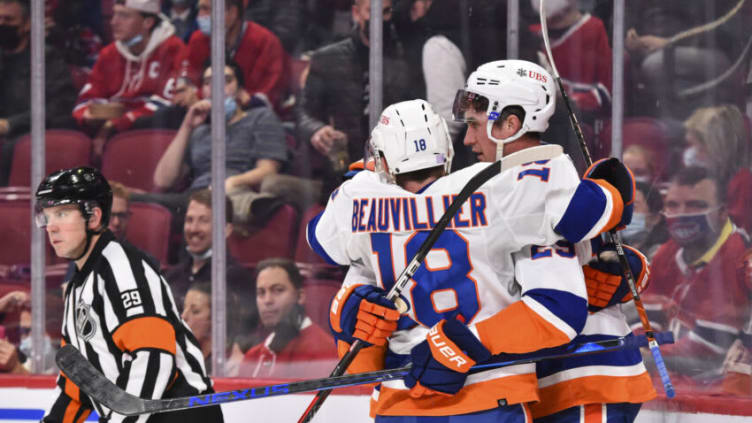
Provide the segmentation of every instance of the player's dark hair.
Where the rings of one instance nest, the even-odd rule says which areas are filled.
[[[207,189],[203,189],[201,190],[195,191],[191,194],[189,198],[189,202],[194,201],[207,207],[210,209],[212,208],[212,203],[211,190]],[[233,209],[232,204],[229,197],[225,196],[225,215],[226,223],[232,223],[233,215]]]
[[[256,280],[258,276],[264,269],[276,267],[283,269],[286,273],[294,288],[300,290],[303,286],[303,278],[296,264],[291,260],[287,258],[271,258],[260,261],[256,267]]]
[[[395,181],[397,185],[404,186],[405,183],[412,181],[420,183],[424,182],[430,178],[438,178],[444,175],[444,166],[442,165],[440,166],[417,170],[416,171],[400,174],[395,175]]]

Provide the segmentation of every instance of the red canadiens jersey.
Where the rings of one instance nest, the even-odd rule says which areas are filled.
[[[264,27],[252,22],[245,22],[243,34],[237,45],[230,50],[228,55],[240,66],[244,73],[244,87],[249,94],[262,93],[275,105],[280,101],[284,92],[288,79],[288,57],[279,39],[270,31]],[[191,36],[183,65],[184,76],[186,76],[197,85],[206,62],[210,56],[210,37],[197,30]]]
[[[116,129],[121,131],[129,128],[136,119],[153,114],[158,108],[169,104],[173,94],[174,83],[179,67],[179,60],[186,45],[177,37],[173,35],[175,29],[167,22],[163,22],[152,33],[145,50],[138,56],[133,55],[119,40],[103,48],[86,83],[79,94],[78,102],[72,114],[79,124],[83,123],[84,113],[92,103],[119,102],[125,104],[126,114],[114,121]]]
[[[682,256],[682,250],[676,242],[670,241],[662,246],[656,254],[652,268],[651,281],[644,300],[651,322],[655,322],[655,329],[671,329],[678,336],[675,344],[662,348],[665,356],[705,357],[709,360],[722,360],[731,345],[740,334],[749,317],[750,303],[749,289],[741,268],[746,247],[746,239],[743,233],[727,221],[716,244],[696,263],[686,263]]]
[[[579,107],[586,111],[597,111],[603,107],[610,105],[610,101],[612,82],[612,51],[608,41],[608,36],[602,20],[585,13],[580,20],[565,31],[559,38],[551,39],[552,54],[559,72],[569,90],[570,94]],[[529,28],[536,34],[541,32],[540,25],[534,25]],[[546,53],[541,50],[543,59]]]

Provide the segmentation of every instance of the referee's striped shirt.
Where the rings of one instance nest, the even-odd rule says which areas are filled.
[[[82,269],[75,274],[65,291],[65,304],[62,330],[63,342],[75,346],[104,375],[131,394],[144,398],[157,399],[166,396],[182,396],[202,393],[211,388],[211,381],[206,374],[202,353],[195,338],[179,316],[170,288],[155,266],[145,254],[129,244],[117,242],[109,229],[101,235]],[[57,379],[56,398],[45,417],[45,421],[68,423],[79,423],[84,421],[93,409],[110,422],[146,422],[150,416],[126,417],[115,413],[103,406],[92,401],[61,373]]]

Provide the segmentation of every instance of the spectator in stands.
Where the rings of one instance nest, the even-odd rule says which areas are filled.
[[[257,192],[263,179],[278,172],[286,161],[287,155],[284,131],[280,122],[269,107],[257,107],[247,110],[238,107],[240,91],[243,84],[243,73],[236,63],[228,63],[224,68],[225,82],[225,107],[227,123],[226,142],[226,169],[225,190],[232,200],[235,208],[234,221],[238,223],[249,223],[254,215],[263,214],[259,206],[263,199],[270,199],[271,195]],[[176,215],[181,215],[190,192],[208,187],[211,179],[211,128],[207,121],[211,107],[211,68],[207,68],[203,73],[202,92],[204,99],[191,106],[179,130],[159,161],[155,170],[154,185],[164,191],[172,189],[186,178],[190,179],[188,192],[175,194],[144,194],[134,195],[134,200],[159,202],[171,209]]]
[[[676,374],[678,384],[685,381],[696,386],[711,384],[718,381],[726,353],[749,319],[750,301],[750,289],[739,270],[745,251],[746,235],[738,230],[728,218],[723,185],[705,169],[698,167],[689,167],[680,171],[671,181],[664,203],[664,212],[671,239],[660,247],[653,260],[649,286],[644,299],[650,318],[658,329],[670,329],[676,334],[676,343],[661,348],[667,367]]]
[[[685,122],[687,147],[683,156],[685,166],[697,165],[704,167],[714,174],[727,191],[727,207],[728,213],[734,223],[752,234],[752,175],[750,171],[752,164],[752,146],[748,127],[740,110],[735,105],[722,105],[697,109]]]
[[[311,172],[314,178],[325,180],[325,196],[339,183],[348,163],[362,158],[364,154],[364,143],[369,135],[369,79],[368,75],[370,0],[355,0],[352,7],[352,16],[356,25],[350,37],[341,41],[321,48],[313,53],[310,68],[297,113],[298,138],[310,151],[309,160],[321,163]],[[384,29],[383,98],[384,105],[417,97],[413,94],[406,62],[402,56],[399,41],[392,34],[391,28],[392,0],[383,0]],[[342,152],[349,156],[343,159]]]
[[[187,43],[193,32],[198,29],[196,0],[165,0],[162,4],[163,13],[168,17],[175,28],[175,35]]]
[[[170,104],[179,62],[185,48],[184,43],[174,35],[174,26],[160,14],[160,0],[116,0],[111,25],[115,41],[103,48],[86,84],[79,95],[78,102],[72,113],[81,126],[95,134],[93,152],[95,158],[100,157],[106,141],[113,131],[122,131],[130,128],[137,119],[151,115],[159,108]]]
[[[79,90],[85,81],[79,84],[79,75],[83,77],[90,72],[96,60],[103,45],[104,29],[106,22],[102,14],[102,0],[57,0],[45,2],[45,25],[46,41],[59,50],[74,73],[74,83]]]
[[[625,243],[638,249],[650,259],[654,256],[659,247],[669,239],[669,236],[664,216],[660,213],[663,209],[663,202],[659,191],[651,184],[646,182],[638,181],[636,184],[636,189],[634,199],[634,210],[631,223],[621,233]]]
[[[0,155],[0,185],[7,185],[15,142],[19,136],[29,132],[31,121],[31,66],[30,31],[31,25],[29,0],[0,0],[0,99],[0,140],[5,139]],[[45,51],[46,63],[45,81],[46,105],[46,128],[70,127],[74,125],[69,115],[75,100],[75,91],[68,68],[65,63],[60,51],[47,47]]]
[[[626,9],[626,32],[625,46],[631,57],[639,84],[635,99],[636,113],[653,115],[659,114],[683,120],[696,108],[720,103],[741,101],[741,77],[721,77],[744,52],[743,44],[749,38],[743,15],[735,7],[740,3],[736,0],[718,0],[711,3],[679,0],[635,0]],[[702,83],[716,81],[703,88]],[[711,23],[719,25],[704,26]],[[660,109],[654,111],[656,104]]]
[[[461,15],[458,3],[452,0],[411,0],[395,11],[395,25],[405,48],[405,57],[408,62],[411,75],[411,84],[421,89],[416,93],[419,98],[425,98],[446,121],[451,136],[454,141],[455,156],[453,160],[453,169],[462,168],[470,163],[470,150],[465,147],[461,138],[465,126],[452,120],[452,107],[457,91],[465,86],[467,67],[466,60],[460,48],[461,43],[460,24]]]
[[[589,120],[610,114],[612,77],[612,52],[604,24],[599,18],[580,11],[578,0],[561,0],[554,2],[546,2],[546,16],[553,57],[569,96]],[[551,68],[541,41],[538,53],[539,62],[546,68]],[[531,25],[530,30],[536,35],[540,37],[541,28],[539,23]],[[531,4],[536,13],[540,11],[540,0],[531,0]]]
[[[212,214],[211,191],[204,189],[191,193],[186,213],[183,228],[186,254],[182,254],[178,264],[165,270],[165,278],[171,287],[177,306],[184,304],[188,288],[198,282],[211,282],[212,272],[211,268],[212,244]],[[243,339],[236,339],[245,352],[256,341],[254,333],[258,325],[258,316],[253,295],[253,274],[240,264],[228,253],[226,264],[226,280],[228,304],[241,304],[242,307],[227,307],[233,312],[228,315],[230,321],[236,322],[239,329],[232,332],[232,337],[243,335]],[[228,198],[226,201],[226,217],[225,236],[229,237],[232,231],[232,207]]]
[[[302,42],[302,35],[307,25],[305,18],[306,4],[298,0],[252,0],[246,5],[244,16],[245,20],[254,22],[270,30],[273,34],[277,36],[288,54],[296,54],[298,45]]]
[[[329,372],[337,357],[334,341],[323,329],[311,321],[304,311],[305,297],[302,277],[294,262],[285,258],[274,258],[262,261],[257,265],[256,299],[262,326],[271,332],[264,341],[249,350],[241,363],[239,376],[289,378],[323,377]]]
[[[622,159],[624,163],[632,172],[636,181],[650,183],[658,182],[659,173],[656,168],[653,155],[644,147],[638,144],[633,144],[624,149],[622,155]]]
[[[0,326],[3,332],[0,336],[0,373],[26,374],[30,372],[31,342],[30,332],[31,328],[30,298],[28,292],[19,290],[6,293],[0,300],[0,309],[1,321],[6,325],[5,316],[10,314],[18,317],[19,345],[10,342],[5,331],[5,326]],[[50,338],[45,334],[43,357],[43,373],[51,373],[55,367],[54,360],[55,352]]]
[[[129,221],[131,215],[130,206],[130,192],[123,184],[113,181],[109,181],[113,194],[113,200],[109,224],[109,228],[120,242],[125,240]]]
[[[211,281],[202,281],[200,282],[194,282],[187,291],[183,300],[181,318],[190,328],[200,347],[207,366],[211,366],[211,361],[210,357],[212,352],[211,335]]]
[[[271,105],[278,107],[285,93],[289,77],[289,59],[280,41],[271,31],[256,23],[243,21],[243,0],[226,0],[225,18],[226,57],[237,63],[242,70],[244,83],[240,87],[238,101],[244,108],[252,105],[252,97],[265,100]],[[188,67],[182,70],[182,74],[197,88],[200,83],[201,73],[210,57],[211,11],[211,0],[198,0],[198,29],[191,35],[183,64]]]
[[[22,310],[19,315],[19,325],[20,341],[17,347],[17,355],[22,366],[26,373],[31,372],[32,343],[31,334],[31,325],[32,319],[31,310],[27,307]],[[46,332],[43,339],[42,366],[41,373],[51,374],[56,372],[55,355],[56,351],[53,345],[52,340]]]

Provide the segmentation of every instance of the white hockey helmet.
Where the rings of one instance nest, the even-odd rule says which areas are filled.
[[[544,68],[534,63],[521,60],[502,60],[483,64],[469,76],[465,88],[457,92],[453,108],[453,117],[455,121],[466,122],[466,110],[484,111],[488,118],[487,127],[487,137],[497,143],[507,143],[515,140],[528,132],[544,132],[548,127],[548,121],[555,111],[556,91],[553,78]],[[493,137],[492,132],[493,124],[507,106],[519,106],[526,112],[520,131],[503,140]]]
[[[373,157],[376,171],[382,175],[388,181],[394,183],[396,175],[434,167],[443,166],[447,174],[450,169],[454,151],[445,120],[435,112],[429,103],[420,99],[416,99],[393,104],[384,109],[376,126],[371,133],[368,146],[369,152]],[[383,169],[379,156],[385,159],[388,169]]]

